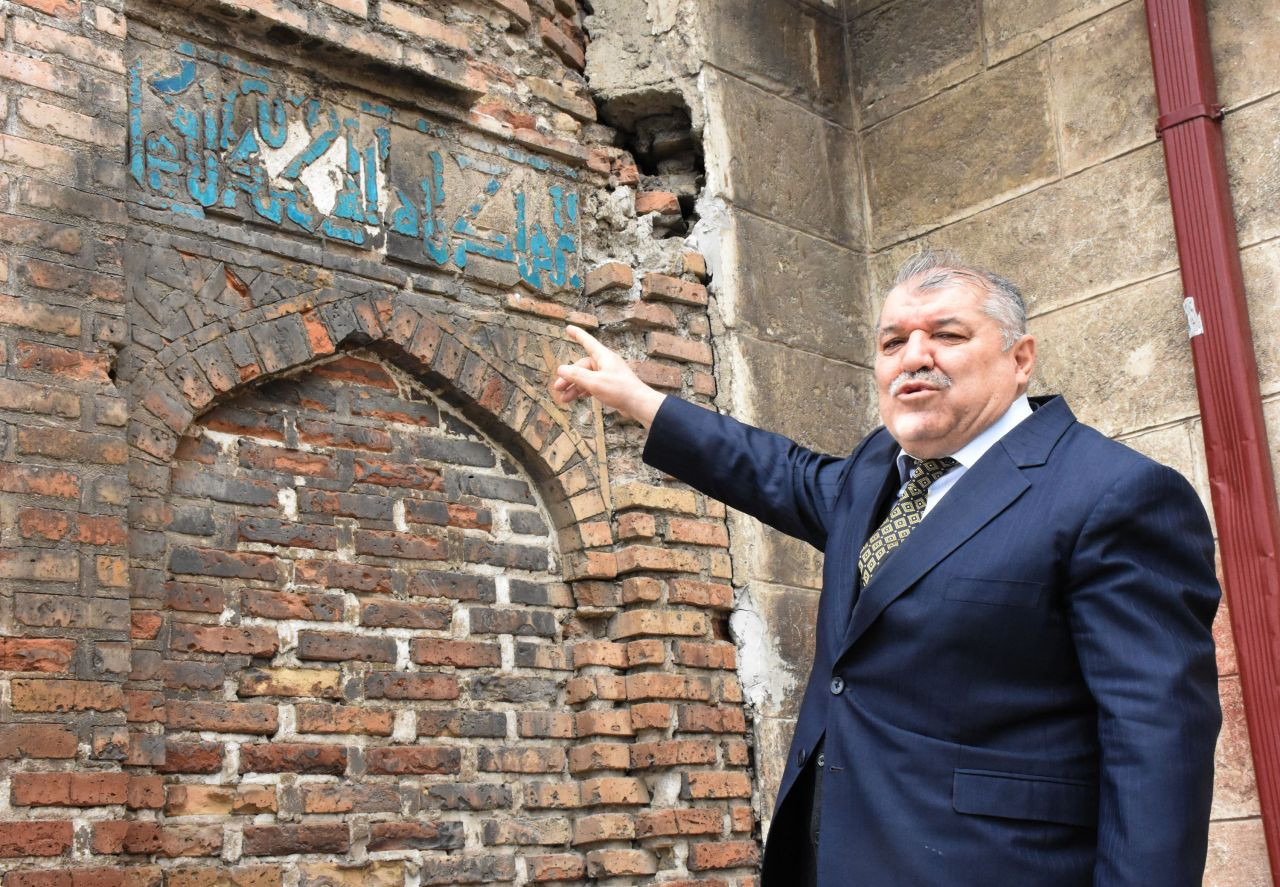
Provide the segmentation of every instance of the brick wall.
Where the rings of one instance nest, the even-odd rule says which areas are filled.
[[[656,385],[706,403],[716,391],[704,261],[668,232],[671,199],[637,194],[638,170],[597,116],[581,75],[586,45],[580,9],[565,0],[135,3],[30,0],[5,11],[0,176],[0,507],[4,537],[0,574],[0,865],[5,885],[417,884],[570,882],[751,884],[758,855],[751,748],[726,618],[733,597],[724,510],[639,464],[640,429],[583,404],[564,412],[546,394],[553,366],[577,355],[560,333],[565,320],[591,327]]]

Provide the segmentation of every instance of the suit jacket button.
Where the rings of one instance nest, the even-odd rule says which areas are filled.
[[[833,678],[830,684],[830,690],[833,695],[840,695],[843,691],[845,684],[844,680],[838,676]]]

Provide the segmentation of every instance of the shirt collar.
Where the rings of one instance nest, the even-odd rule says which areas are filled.
[[[966,469],[973,466],[995,443],[1022,421],[1032,414],[1032,408],[1026,395],[1018,397],[998,419],[958,450],[950,455]],[[900,478],[905,479],[907,475],[906,461],[908,457],[900,448],[895,458]]]

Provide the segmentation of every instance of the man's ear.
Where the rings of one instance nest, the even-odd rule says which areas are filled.
[[[1014,344],[1010,350],[1015,366],[1015,377],[1020,391],[1025,392],[1033,373],[1036,362],[1036,344],[1034,336],[1026,334]]]

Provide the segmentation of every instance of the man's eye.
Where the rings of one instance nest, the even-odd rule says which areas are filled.
[[[903,340],[899,339],[891,339],[883,342],[881,346],[882,350],[887,352],[895,349],[901,345]]]

